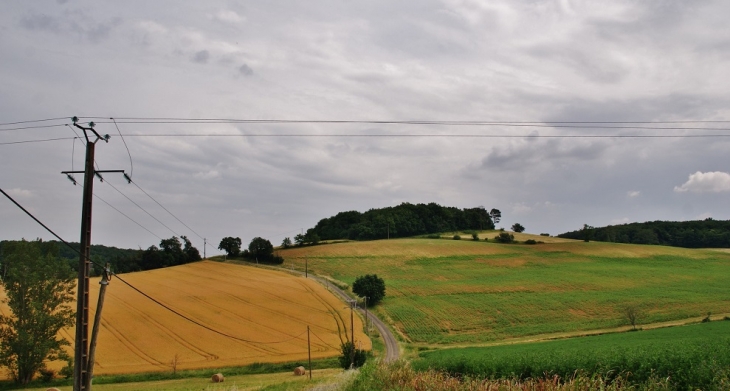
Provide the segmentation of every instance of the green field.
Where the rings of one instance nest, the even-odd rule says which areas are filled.
[[[670,378],[670,383],[678,389],[727,389],[730,372],[730,321],[713,322],[645,331],[610,334],[544,342],[475,348],[449,349],[421,353],[421,358],[412,364],[418,370],[436,369],[455,375],[466,375],[489,379],[506,378],[523,379],[557,375],[566,380],[578,371],[610,377],[625,374],[632,381],[640,383],[653,379]]]
[[[377,310],[392,322],[406,340],[419,345],[468,345],[519,338],[527,336],[611,328],[628,324],[623,312],[627,306],[635,306],[639,312],[638,323],[661,322],[730,312],[730,253],[716,251],[654,246],[572,241],[534,245],[493,243],[481,241],[437,239],[399,239],[364,242],[351,242],[290,249],[279,251],[285,259],[284,267],[303,269],[306,260],[311,271],[351,284],[357,276],[372,273],[384,278],[387,288],[387,297]]]

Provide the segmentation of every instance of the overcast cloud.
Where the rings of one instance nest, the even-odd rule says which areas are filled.
[[[462,207],[500,208],[506,228],[519,221],[529,232],[558,234],[587,224],[598,226],[648,220],[730,219],[729,137],[633,138],[552,138],[548,136],[663,134],[667,135],[730,134],[730,123],[716,122],[663,124],[660,130],[531,127],[297,123],[119,124],[134,162],[109,117],[204,118],[304,120],[573,121],[730,121],[730,30],[726,27],[730,4],[723,1],[436,1],[306,2],[50,1],[6,0],[0,13],[0,123],[73,116],[97,117],[97,131],[112,135],[110,143],[98,142],[96,160],[100,169],[125,169],[135,182],[193,230],[188,229],[119,175],[107,174],[104,183],[96,181],[92,242],[123,247],[147,247],[173,235],[188,235],[199,249],[205,236],[212,254],[223,236],[266,237],[276,244],[338,212],[424,202]],[[83,146],[79,139],[0,145],[0,187],[67,240],[79,241],[81,186],[73,186],[59,171],[83,168]],[[53,238],[11,203],[0,199],[0,239]],[[68,127],[9,130],[17,127],[71,123],[67,120],[0,126],[0,143],[75,136]],[[332,134],[367,135],[509,135],[514,137],[336,137]],[[259,137],[139,137],[151,134],[255,134]],[[162,222],[163,226],[119,193],[123,192]],[[292,137],[298,134],[322,135],[318,137]],[[704,130],[665,129],[698,127]]]

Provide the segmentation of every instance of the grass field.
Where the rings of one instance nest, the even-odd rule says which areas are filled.
[[[93,390],[102,391],[158,391],[162,390],[171,391],[229,391],[260,390],[284,390],[291,391],[308,389],[318,384],[326,384],[336,380],[344,372],[340,369],[313,370],[313,377],[311,381],[305,376],[294,376],[291,372],[266,374],[233,376],[226,376],[223,383],[212,383],[209,377],[192,378],[112,384],[93,384]],[[62,391],[71,391],[73,386],[56,387]],[[30,391],[45,391],[48,387],[26,389]]]
[[[653,379],[670,378],[670,383],[679,389],[724,389],[720,383],[724,381],[726,386],[730,386],[727,377],[730,373],[730,320],[635,332],[619,333],[535,343],[475,348],[449,349],[421,353],[422,358],[414,362],[413,367],[421,370],[434,369],[454,374],[494,379],[501,378],[512,378],[523,379],[557,375],[565,380],[581,370],[589,374],[600,374],[608,378],[622,374],[630,374],[629,380],[641,383]]]
[[[399,239],[364,242],[353,242],[280,250],[285,260],[284,267],[303,269],[305,260],[313,271],[351,284],[358,275],[375,273],[386,281],[387,296],[378,310],[389,318],[406,340],[421,345],[475,344],[542,334],[608,328],[627,324],[624,314],[625,307],[634,306],[639,310],[638,323],[658,322],[702,316],[708,313],[730,313],[730,272],[730,254],[719,251],[591,242],[565,241],[535,245],[513,244],[508,245],[482,241],[435,239]],[[542,238],[523,234],[525,238]]]
[[[214,329],[239,339],[232,339],[215,333],[175,316],[115,279],[108,286],[96,356],[95,375],[173,370],[171,362],[178,356],[177,369],[210,368],[245,365],[257,362],[286,362],[307,359],[307,325],[311,327],[312,359],[336,356],[340,354],[340,344],[350,326],[349,311],[344,304],[322,286],[311,280],[280,272],[246,266],[204,261],[186,265],[123,275],[125,280],[179,312]],[[371,349],[371,342],[364,334],[360,319],[355,317],[355,340],[363,349]],[[91,279],[92,310],[89,319],[93,319],[99,284],[97,279]],[[74,329],[62,331],[67,340],[73,341]]]

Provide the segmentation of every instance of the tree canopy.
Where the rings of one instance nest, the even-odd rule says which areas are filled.
[[[665,221],[658,221],[639,223],[634,223],[602,227],[590,227],[590,239],[597,241],[623,243],[664,245],[691,248],[730,248],[730,221],[706,219],[705,220],[677,222]],[[569,232],[558,235],[559,237],[585,240],[586,233],[583,229]]]
[[[404,237],[451,231],[470,230],[485,230],[495,228],[490,215],[484,207],[459,209],[454,207],[444,207],[435,203],[423,204],[403,203],[397,206],[378,209],[371,209],[363,213],[356,211],[341,212],[334,216],[320,220],[315,227],[308,230],[306,235],[297,235],[294,240],[303,244],[307,242],[307,237],[323,240],[343,239],[364,240]]]
[[[224,237],[219,244],[218,249],[226,252],[229,257],[234,257],[239,255],[241,249],[242,243],[241,239],[238,237]]]
[[[519,223],[514,223],[511,228],[513,232],[519,233],[524,232],[525,228],[524,226],[523,226]]]
[[[386,291],[385,283],[383,279],[378,277],[375,273],[357,277],[352,286],[352,291],[357,295],[364,298],[367,297],[367,301],[368,305],[374,305],[381,301],[385,297]]]
[[[8,296],[4,301],[10,309],[11,316],[0,315],[0,365],[7,367],[12,377],[17,383],[26,384],[31,381],[36,373],[45,368],[45,360],[68,360],[68,356],[62,348],[70,343],[59,336],[59,330],[74,325],[74,312],[70,306],[74,299],[75,274],[67,264],[58,257],[58,250],[53,243],[23,241],[5,242],[0,259],[2,266],[2,279],[0,283]]]

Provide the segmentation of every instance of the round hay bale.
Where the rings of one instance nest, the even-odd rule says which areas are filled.
[[[224,382],[224,378],[223,374],[219,373],[212,375],[212,382],[217,383]]]
[[[57,388],[49,388],[45,391],[61,391]]]
[[[302,376],[306,374],[306,371],[304,367],[303,366],[299,366],[294,369],[294,375],[297,376]]]

